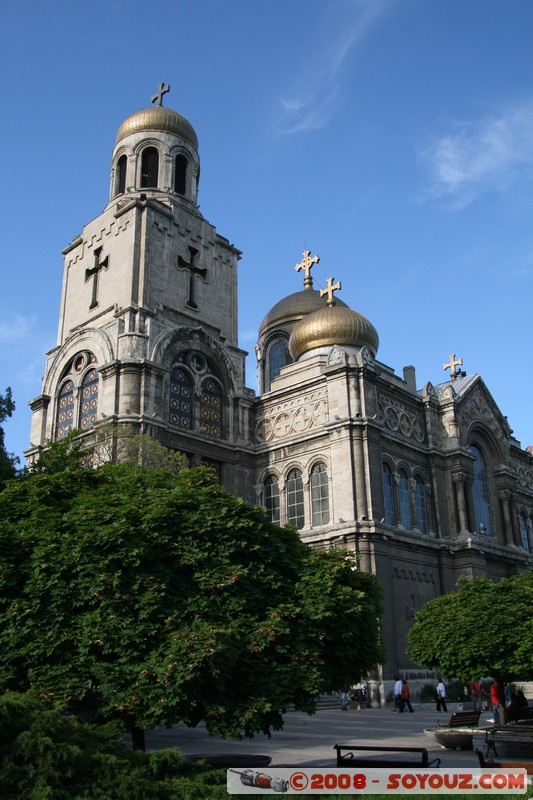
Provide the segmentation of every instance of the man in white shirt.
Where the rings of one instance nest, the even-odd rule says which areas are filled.
[[[436,688],[436,708],[437,712],[443,711],[447,713],[447,708],[445,700],[446,694],[445,686],[440,678]]]
[[[401,704],[402,680],[396,675],[393,689],[394,701],[394,711],[399,711]]]

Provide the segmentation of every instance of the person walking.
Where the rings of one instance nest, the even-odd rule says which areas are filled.
[[[496,680],[490,685],[490,696],[492,708],[494,716],[494,722],[496,725],[500,725],[500,709],[502,709],[505,714],[505,701],[503,689],[500,683]],[[505,720],[501,723],[504,724]]]
[[[399,712],[402,713],[404,712],[406,705],[410,713],[414,713],[414,710],[410,701],[410,692],[406,678],[402,680],[401,698]]]
[[[472,681],[469,686],[470,690],[470,694],[472,699],[474,712],[481,711],[482,701],[482,689],[480,681]]]
[[[445,700],[446,694],[445,687],[441,679],[439,679],[436,688],[436,711],[439,712],[443,711],[447,713],[447,708]]]
[[[394,701],[394,711],[399,711],[401,704],[402,680],[396,675],[393,689]]]

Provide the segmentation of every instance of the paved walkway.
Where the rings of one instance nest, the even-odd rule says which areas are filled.
[[[154,750],[170,747],[177,747],[185,754],[242,753],[270,755],[274,766],[335,766],[335,753],[332,747],[337,743],[426,747],[430,753],[430,758],[441,758],[441,767],[451,768],[479,767],[477,756],[471,751],[448,750],[441,747],[431,738],[424,734],[423,730],[446,722],[454,710],[461,709],[458,705],[448,703],[448,713],[437,713],[433,704],[414,704],[415,713],[397,713],[389,709],[367,709],[360,711],[320,710],[313,717],[297,712],[286,713],[284,730],[272,734],[271,739],[259,733],[253,740],[234,741],[209,736],[202,724],[192,730],[184,726],[179,726],[173,729],[162,729],[146,734],[147,750]],[[486,725],[491,717],[490,712],[484,712],[480,719],[480,725]]]

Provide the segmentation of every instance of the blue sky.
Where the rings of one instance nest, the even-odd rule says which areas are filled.
[[[240,346],[249,351],[247,385],[256,388],[254,347],[261,318],[282,296],[301,289],[301,276],[293,270],[305,247],[322,257],[314,272],[315,288],[323,288],[329,275],[342,282],[342,299],[369,318],[380,334],[379,358],[401,375],[405,364],[416,366],[418,386],[445,381],[444,363],[451,352],[463,357],[466,373],[480,373],[523,447],[533,444],[533,371],[531,367],[533,258],[533,1],[529,0],[151,0],[16,1],[3,6],[0,40],[0,71],[4,111],[0,135],[4,167],[0,307],[0,392],[10,384],[18,408],[5,426],[7,448],[19,454],[29,445],[29,400],[40,393],[46,351],[55,345],[62,276],[62,249],[102,210],[108,199],[110,159],[117,129],[124,117],[147,104],[161,80],[172,86],[164,101],[189,119],[198,134],[202,169],[199,196],[202,214],[244,253],[240,265]]]

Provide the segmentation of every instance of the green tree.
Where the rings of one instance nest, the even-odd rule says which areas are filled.
[[[96,469],[79,468],[79,451],[63,456],[63,470],[55,457],[54,470],[37,472],[9,485],[0,497],[0,688],[29,687],[96,721],[118,720],[133,733],[136,744],[143,747],[143,728],[184,722],[192,726],[204,719],[210,733],[236,737],[280,728],[287,704],[312,713],[318,693],[335,690],[365,674],[382,656],[378,627],[382,594],[374,577],[358,571],[347,551],[313,551],[301,542],[296,532],[270,524],[262,509],[250,507],[223,490],[209,469],[184,469],[176,476],[165,470],[147,470],[130,463],[108,463]]]
[[[11,453],[8,453],[5,447],[5,434],[2,425],[0,424],[0,490],[2,489],[6,481],[15,477],[17,472],[17,465],[21,462],[19,458]],[[0,423],[3,423],[7,418],[12,416],[12,414],[15,409],[15,404],[12,398],[11,388],[7,387],[4,394],[0,394]]]
[[[519,679],[525,680],[533,678],[533,572],[503,579],[495,583],[483,577],[461,581],[457,590],[427,603],[416,615],[415,622],[408,635],[408,651],[411,658],[418,665],[438,671],[444,675],[457,677],[466,682],[489,674],[504,682]]]

